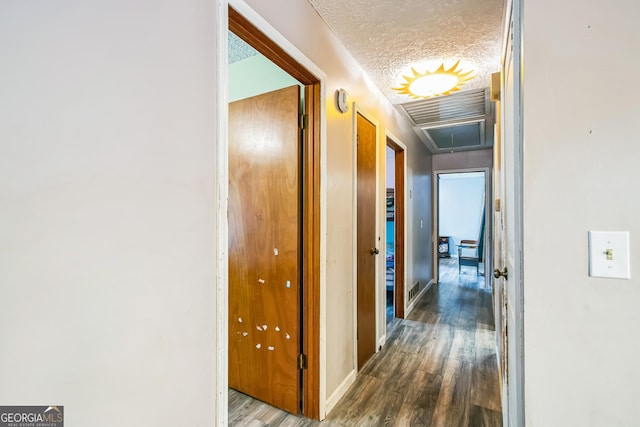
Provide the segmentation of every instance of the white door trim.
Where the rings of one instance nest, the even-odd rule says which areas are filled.
[[[438,178],[440,174],[463,173],[483,172],[485,177],[485,188],[484,207],[485,221],[483,235],[484,240],[483,244],[485,261],[484,264],[484,273],[485,281],[491,280],[492,251],[490,250],[493,244],[492,235],[492,223],[493,219],[491,210],[493,197],[492,192],[492,170],[488,167],[478,167],[476,168],[447,169],[433,170],[433,199],[432,203],[433,209],[433,239],[432,237],[433,251],[434,281],[437,283],[439,279],[439,255],[438,251],[439,221],[438,215],[439,209],[439,191]]]
[[[513,203],[514,213],[507,220],[513,221],[514,230],[513,247],[508,251],[514,253],[514,259],[506,259],[510,254],[504,250],[503,265],[495,267],[501,269],[508,264],[514,266],[509,273],[509,283],[503,282],[505,286],[513,287],[514,299],[510,301],[507,294],[508,305],[507,322],[510,317],[509,312],[513,313],[516,325],[507,323],[509,330],[508,339],[515,343],[514,350],[510,351],[511,345],[507,344],[507,366],[513,361],[516,372],[506,367],[508,381],[503,392],[503,424],[507,427],[525,427],[524,376],[524,284],[523,267],[524,263],[523,252],[523,205],[522,201],[523,179],[523,85],[522,59],[523,55],[522,32],[522,20],[523,0],[506,0],[501,67],[503,75],[501,93],[506,94],[505,80],[504,76],[510,59],[513,67],[513,92],[514,96],[513,115],[513,158],[506,159],[504,149],[508,136],[502,135],[501,142],[503,152],[501,156],[503,164],[513,160]],[[501,113],[502,131],[506,128],[506,115]],[[507,228],[503,232],[503,242],[508,241]],[[505,200],[509,196],[503,187],[503,196]],[[515,395],[515,402],[511,401],[512,391]],[[505,167],[501,171],[504,181]],[[511,413],[510,408],[515,408],[515,414]],[[508,390],[515,385],[515,390]],[[506,203],[501,202],[505,209]],[[513,27],[510,26],[513,19]]]
[[[216,122],[217,133],[216,156],[216,193],[218,204],[216,211],[216,222],[213,234],[215,240],[216,268],[216,284],[215,293],[216,307],[215,342],[216,366],[214,383],[215,389],[215,419],[217,427],[225,427],[228,423],[228,222],[227,218],[228,206],[228,79],[227,71],[228,67],[222,65],[228,63],[228,3],[223,0],[217,3],[216,22],[217,33],[216,58],[217,67],[216,86],[216,107],[217,111]]]

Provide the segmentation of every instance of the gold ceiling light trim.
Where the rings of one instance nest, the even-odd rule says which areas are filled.
[[[461,60],[457,60],[450,68],[445,68],[445,64],[441,63],[435,71],[426,70],[423,74],[419,72],[412,66],[413,76],[402,75],[405,81],[398,87],[391,88],[400,94],[408,96],[415,99],[424,99],[437,96],[445,95],[449,95],[453,92],[459,91],[464,84],[476,76],[473,70],[465,71],[458,68]]]

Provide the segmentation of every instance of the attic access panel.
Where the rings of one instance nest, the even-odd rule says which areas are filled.
[[[444,151],[454,149],[459,149],[482,148],[485,146],[485,137],[484,120],[452,126],[422,129],[428,140],[433,144],[433,148],[438,151]]]

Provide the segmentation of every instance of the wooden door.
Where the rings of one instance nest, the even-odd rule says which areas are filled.
[[[366,363],[375,352],[376,345],[375,277],[377,244],[375,232],[376,210],[375,200],[376,184],[376,126],[359,114],[357,114],[357,344],[358,371]]]
[[[505,290],[506,302],[503,331],[506,342],[506,358],[503,375],[505,416],[504,425],[512,427],[524,426],[524,401],[523,382],[524,376],[523,353],[523,298],[521,273],[522,265],[522,121],[521,117],[522,105],[521,92],[522,88],[520,31],[521,5],[518,0],[514,0],[509,6],[510,28],[507,40],[503,66],[503,93],[501,105],[502,109],[502,152],[501,156],[502,200],[501,204],[503,225],[502,242],[502,264],[495,267],[503,272],[502,279]]]
[[[300,171],[299,86],[291,87],[232,103],[229,109],[229,386],[237,390],[292,413],[300,412],[300,373],[297,362],[300,351],[300,269],[301,211]]]

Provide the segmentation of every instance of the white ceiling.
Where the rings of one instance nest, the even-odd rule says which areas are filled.
[[[308,0],[380,89],[394,105],[412,101],[407,96],[399,95],[391,89],[399,84],[403,72],[407,72],[409,66],[432,60],[454,61],[458,59],[475,70],[477,77],[466,84],[463,90],[489,87],[491,74],[499,70],[500,51],[502,27],[503,0]],[[424,68],[416,70],[424,72]]]

